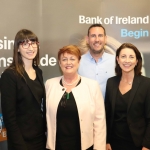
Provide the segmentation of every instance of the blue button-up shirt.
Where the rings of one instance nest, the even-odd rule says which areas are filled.
[[[107,79],[113,76],[115,76],[115,56],[104,52],[101,58],[100,57],[97,63],[94,58],[91,55],[89,51],[88,53],[84,54],[81,59],[80,64],[78,71],[78,73],[82,76],[96,80],[99,84],[104,98],[105,98],[105,94],[106,86]]]

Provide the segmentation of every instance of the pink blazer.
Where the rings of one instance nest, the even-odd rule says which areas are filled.
[[[81,77],[81,83],[76,87],[72,89],[72,92],[75,98],[75,99],[77,106],[79,117],[80,128],[81,138],[81,144],[82,150],[84,150],[88,148],[92,145],[94,145],[94,149],[99,150],[105,150],[106,148],[106,128],[105,115],[104,102],[102,94],[100,90],[99,84],[95,81],[84,77]],[[47,80],[45,85],[46,89],[46,107],[47,129],[47,143],[46,147],[51,150],[55,150],[56,132],[56,114],[58,105],[60,100],[66,89],[60,85],[60,79],[63,77],[58,77]]]

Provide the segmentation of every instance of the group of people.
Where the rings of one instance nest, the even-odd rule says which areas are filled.
[[[8,150],[95,150],[150,150],[150,79],[141,75],[142,59],[140,52],[132,43],[123,43],[116,51],[116,57],[105,52],[105,46],[107,39],[105,28],[99,24],[94,24],[89,27],[86,39],[89,49],[89,51],[81,56],[81,50],[75,45],[68,45],[61,48],[58,52],[58,59],[59,65],[62,71],[62,76],[49,79],[43,84],[42,70],[38,67],[39,63],[39,44],[38,37],[32,31],[25,29],[20,30],[16,35],[14,42],[13,61],[11,65],[1,74],[1,102],[3,118],[7,131]]]

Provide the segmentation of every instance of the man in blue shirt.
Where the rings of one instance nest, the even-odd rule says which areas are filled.
[[[113,76],[115,76],[115,56],[107,53],[105,51],[104,46],[106,43],[106,38],[107,40],[105,28],[100,24],[94,24],[90,26],[88,30],[88,34],[86,38],[86,41],[88,45],[89,49],[89,50],[86,54],[82,55],[81,62],[80,60],[80,65],[78,71],[79,74],[86,77],[96,80],[99,84],[104,98],[105,96],[105,92],[107,79]]]

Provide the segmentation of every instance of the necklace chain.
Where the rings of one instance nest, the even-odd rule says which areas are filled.
[[[62,82],[66,85],[71,86],[75,84],[75,82],[76,84],[79,79],[79,74],[77,78],[73,83],[70,83],[70,84],[65,81],[64,76],[62,78]]]
[[[123,81],[125,80],[121,79],[124,83],[126,83],[130,85],[132,84],[132,81],[128,82],[129,81]]]

